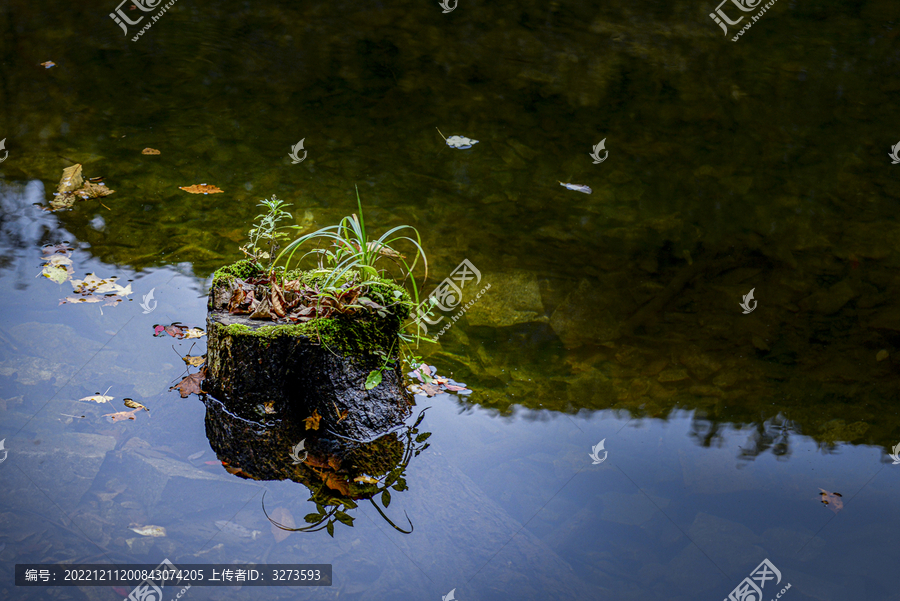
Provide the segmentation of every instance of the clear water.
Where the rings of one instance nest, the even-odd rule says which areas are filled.
[[[444,15],[437,3],[178,3],[134,43],[109,18],[115,3],[9,2],[0,7],[0,134],[10,155],[0,165],[0,435],[9,454],[0,465],[0,598],[120,600],[113,588],[15,588],[11,575],[16,562],[332,563],[335,583],[330,588],[190,588],[187,599],[439,599],[455,588],[455,599],[723,599],[766,558],[778,568],[782,582],[766,584],[763,598],[812,599],[897,600],[900,577],[894,568],[900,470],[888,455],[900,441],[898,401],[900,222],[896,219],[900,171],[886,154],[899,139],[897,3],[777,3],[735,43],[723,36],[704,2],[466,3]],[[428,361],[476,391],[470,396],[443,395],[417,401],[432,445],[405,470],[408,490],[394,494],[384,516],[415,531],[402,535],[368,502],[351,511],[353,526],[277,539],[261,509],[287,511],[299,526],[315,507],[301,482],[247,479],[226,470],[206,435],[213,408],[169,390],[185,373],[182,355],[205,353],[205,343],[153,336],[153,324],[204,325],[211,272],[236,258],[259,199],[275,195],[291,203],[297,224],[310,228],[334,223],[353,209],[358,184],[370,228],[416,225],[430,256],[428,291],[468,258],[492,289],[427,352]],[[70,242],[75,278],[91,273],[130,282],[135,293],[119,306],[58,304],[72,289],[40,276],[43,243]],[[63,170],[75,160],[117,192],[61,212],[44,212]],[[149,407],[132,421],[107,422],[127,396]],[[471,150],[450,149],[436,130],[480,140]],[[223,194],[190,195],[179,186],[216,184]],[[162,525],[166,537],[142,537],[129,528]],[[308,158],[293,165],[287,153],[302,138]],[[588,153],[604,138],[609,157],[594,165]],[[840,493],[843,509],[822,505],[822,490]],[[145,315],[138,303],[152,288],[158,307]],[[752,288],[758,307],[745,315],[738,304]],[[111,405],[76,401],[109,389]],[[594,465],[588,453],[603,439],[606,460]],[[559,181],[591,186],[591,196],[562,188]],[[224,519],[247,530],[215,526]]]

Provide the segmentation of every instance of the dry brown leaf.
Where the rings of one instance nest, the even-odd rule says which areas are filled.
[[[820,488],[820,492],[821,502],[828,507],[835,513],[843,509],[842,495],[839,493],[826,491]]]
[[[142,154],[147,155],[159,155],[160,151],[156,149],[150,148],[149,147],[142,150]]]
[[[282,507],[278,507],[273,511],[271,516],[273,520],[277,522],[286,528],[295,528],[296,525],[290,511]],[[271,526],[271,531],[277,544],[289,537],[292,533],[284,530],[272,524]]]
[[[214,185],[202,184],[198,185],[194,185],[185,187],[178,188],[193,194],[205,194],[222,193],[223,191]]]
[[[195,367],[199,367],[203,365],[205,361],[205,357],[201,356],[188,356],[183,357],[183,360],[187,365]]]
[[[81,188],[83,184],[82,165],[77,163],[65,169],[64,170],[58,186],[57,192],[61,194],[74,191]]]
[[[315,409],[311,417],[305,418],[305,429],[307,430],[311,429],[314,430],[318,430],[320,423],[321,417]]]
[[[205,376],[205,368],[197,373],[186,376],[181,382],[170,388],[170,390],[178,389],[182,398],[186,398],[191,394],[202,394],[201,383]]]
[[[328,473],[324,475],[325,477],[325,483],[328,487],[341,493],[342,495],[349,496],[350,493],[348,483],[339,476],[332,473]]]
[[[328,463],[331,468],[336,471],[340,470],[341,465],[341,461],[338,457],[332,456],[328,456]]]
[[[134,409],[130,411],[124,411],[102,415],[105,417],[111,422],[116,422],[126,420],[136,420],[134,414],[141,409]]]
[[[95,184],[90,182],[86,182],[83,187],[71,193],[83,200],[87,200],[107,196],[115,192],[115,191],[102,184]]]
[[[142,409],[149,412],[149,409],[144,405],[129,398],[125,398],[123,401],[125,405],[130,408],[137,409]]]
[[[185,339],[200,338],[206,334],[202,329],[196,328],[188,328],[183,331],[183,338]]]

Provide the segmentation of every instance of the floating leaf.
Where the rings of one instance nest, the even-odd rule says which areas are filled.
[[[185,330],[184,329],[184,333],[183,337],[186,339],[199,338],[207,334],[202,330],[198,328],[190,328]]]
[[[41,248],[43,254],[51,254],[56,253],[67,254],[75,249],[70,247],[65,243],[60,243],[53,245],[46,245]]]
[[[58,284],[61,284],[71,277],[72,271],[65,265],[55,264],[51,262],[44,265],[41,274]],[[53,255],[57,257],[61,255]]]
[[[193,461],[198,459],[206,452],[204,451],[200,451],[198,452],[193,454],[187,457],[188,460]]]
[[[587,194],[592,194],[592,189],[586,185],[575,184],[559,182],[561,185],[570,190],[581,192]]]
[[[164,527],[152,525],[147,525],[145,526],[135,526],[128,528],[131,530],[142,536],[155,537],[166,537],[166,530]]]
[[[381,383],[382,379],[382,374],[380,370],[372,370],[368,375],[365,382],[365,389],[370,390],[377,386]]]
[[[191,394],[203,394],[201,388],[201,384],[205,376],[205,368],[197,373],[186,376],[181,382],[170,388],[170,390],[178,389],[182,398],[186,398]]]
[[[82,168],[81,164],[76,163],[76,164],[64,169],[62,176],[58,185],[57,192],[61,194],[68,192],[73,192],[82,187],[83,183]]]
[[[474,140],[463,136],[454,135],[446,138],[447,145],[453,148],[462,149],[466,149],[470,148],[475,144],[479,142],[478,140]]]
[[[292,514],[286,508],[278,507],[271,514],[272,519],[287,528],[295,528],[296,526]],[[290,536],[291,532],[278,527],[273,524],[269,526],[277,544]]]
[[[308,430],[310,429],[314,430],[318,430],[320,423],[321,417],[315,408],[311,417],[305,418],[305,429]]]
[[[125,405],[130,408],[138,409],[142,409],[149,412],[149,409],[144,405],[129,398],[125,398],[123,401]]]
[[[159,150],[151,148],[150,149],[149,147],[142,150],[142,154],[145,155],[157,155],[161,154]]]
[[[189,366],[198,367],[202,366],[205,361],[205,357],[201,356],[188,356],[183,357],[183,361]]]
[[[111,422],[115,422],[127,420],[135,420],[135,413],[141,409],[134,409],[131,411],[124,411],[102,415],[105,417]]]
[[[206,194],[221,193],[224,191],[213,185],[204,184],[196,185],[197,184],[185,187],[178,188],[193,194]]]
[[[53,67],[57,65],[53,62],[51,61],[47,61],[39,64],[44,67],[46,68],[44,69],[48,69]]]
[[[369,476],[363,475],[357,477],[352,481],[366,484],[377,484],[380,480]]]
[[[826,490],[820,488],[821,503],[829,507],[835,514],[843,508],[842,495],[838,493],[825,491]]]
[[[96,393],[95,395],[89,396],[79,399],[79,401],[92,402],[102,403],[111,401],[114,397],[110,396],[106,396],[105,394]]]

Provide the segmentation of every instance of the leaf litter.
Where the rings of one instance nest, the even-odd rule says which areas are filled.
[[[82,172],[82,165],[77,163],[64,170],[54,197],[50,202],[50,211],[54,211],[71,208],[77,200],[87,200],[104,197],[116,192],[110,189],[101,182],[102,178],[95,178],[85,181]]]
[[[410,385],[406,388],[413,394],[429,397],[432,397],[440,393],[449,392],[454,392],[461,395],[468,395],[472,393],[472,390],[467,388],[466,384],[457,382],[449,378],[438,376],[436,367],[425,364],[420,364],[412,371],[408,373],[408,377],[418,379],[419,383]]]
[[[177,321],[172,324],[166,325],[157,324],[153,326],[154,330],[154,337],[158,337],[167,334],[178,339],[188,339],[199,338],[207,334],[199,328],[189,328]]]

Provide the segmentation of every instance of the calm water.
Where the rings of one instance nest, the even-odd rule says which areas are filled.
[[[514,599],[722,600],[767,558],[782,576],[764,583],[763,597],[791,600],[900,600],[895,550],[900,524],[900,467],[888,456],[900,442],[900,219],[900,167],[887,155],[900,138],[900,3],[778,1],[737,40],[727,35],[709,18],[714,2],[461,2],[449,14],[433,3],[179,2],[136,41],[113,22],[114,2],[5,1],[0,9],[0,134],[9,156],[0,164],[0,428],[8,455],[0,465],[0,598],[111,601],[129,593],[108,588],[15,588],[11,574],[16,563],[331,563],[335,584],[327,588],[191,588],[181,599],[440,599],[452,590],[459,601]],[[431,446],[406,468],[407,491],[394,492],[389,507],[360,501],[352,527],[277,537],[261,507],[300,524],[316,508],[303,482],[244,478],[233,458],[253,450],[252,426],[226,451],[208,435],[226,421],[216,403],[168,390],[186,374],[181,355],[203,355],[206,342],[153,336],[153,324],[204,326],[209,279],[215,268],[237,259],[258,200],[275,195],[291,203],[296,224],[310,229],[334,223],[354,209],[357,184],[370,228],[417,226],[429,255],[428,292],[467,258],[491,288],[426,354],[428,362],[474,389],[474,395],[417,398]],[[43,244],[69,243],[74,278],[116,276],[134,292],[118,306],[58,304],[73,288],[41,277]],[[44,211],[65,168],[77,161],[116,193],[54,213]],[[103,415],[124,410],[123,397],[146,405],[133,419],[111,423]],[[450,149],[436,130],[480,140],[469,150]],[[178,187],[215,184],[222,194],[191,195]],[[164,526],[166,537],[143,537],[129,528]],[[302,138],[307,157],[295,165],[287,154]],[[602,139],[609,154],[599,165],[588,155]],[[146,315],[139,303],[153,289],[157,307]],[[591,196],[564,189],[558,182],[591,186]],[[110,404],[76,401],[109,390]],[[722,9],[732,20],[742,13],[731,3]],[[588,454],[602,440],[601,464]],[[739,305],[752,288],[751,314]],[[821,492],[842,494],[823,506]]]

